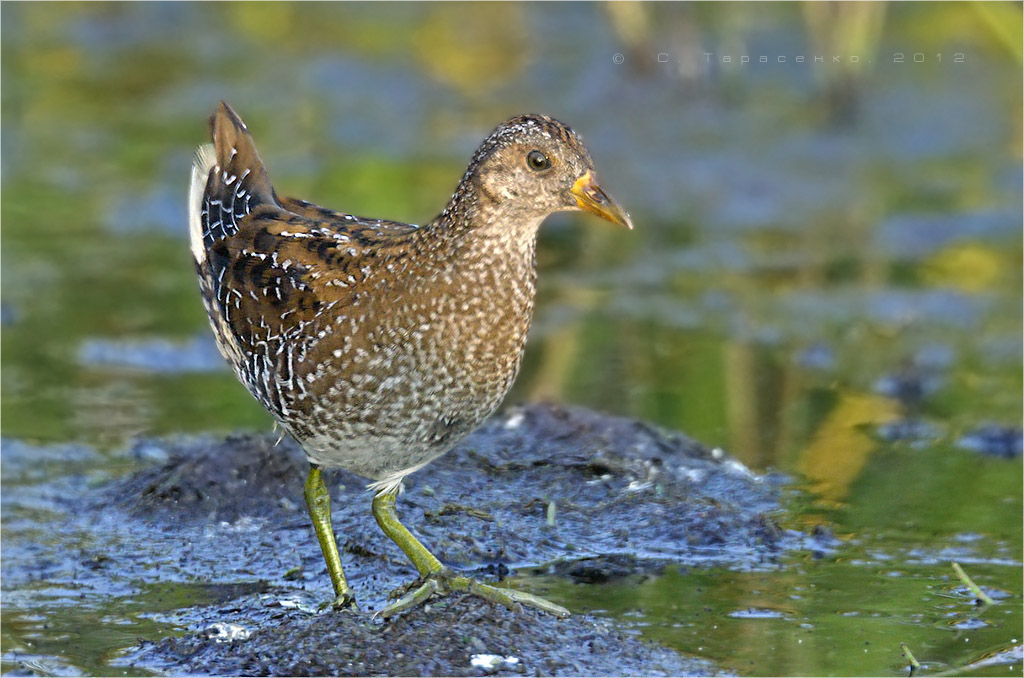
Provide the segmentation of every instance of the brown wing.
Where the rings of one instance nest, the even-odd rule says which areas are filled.
[[[333,309],[351,306],[357,294],[354,289],[372,267],[390,248],[390,244],[413,231],[414,227],[389,221],[363,219],[298,200],[278,198],[248,130],[240,118],[223,102],[210,120],[212,145],[198,149],[190,193],[190,234],[201,291],[220,349],[251,393],[279,419],[286,419],[294,400],[305,395],[305,378],[316,361],[305,359],[315,345],[337,331],[331,323]]]
[[[339,227],[347,233],[368,243],[378,241],[383,238],[395,235],[403,235],[418,228],[414,225],[381,219],[371,219],[329,209],[304,200],[293,198],[279,198],[278,202],[283,209],[318,222],[322,222],[325,227]]]
[[[286,419],[290,408],[302,407],[308,387],[307,377],[315,371],[322,353],[343,345],[350,326],[345,321],[345,310],[355,305],[358,294],[366,294],[364,282],[369,275],[384,275],[380,264],[389,258],[389,253],[400,249],[403,236],[414,231],[413,227],[390,222],[383,227],[378,222],[350,217],[341,223],[315,220],[275,206],[263,205],[252,211],[242,222],[236,234],[217,243],[210,250],[211,268],[223,272],[216,286],[216,303],[234,344],[241,349],[241,364],[235,368],[251,392],[276,416]]]

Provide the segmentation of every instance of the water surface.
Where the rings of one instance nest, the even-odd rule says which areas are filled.
[[[352,212],[422,223],[440,211],[478,141],[505,116],[535,110],[566,120],[586,139],[605,185],[634,215],[631,234],[579,215],[552,217],[541,231],[538,309],[523,369],[508,403],[548,398],[648,420],[726,449],[756,471],[778,470],[794,478],[783,523],[805,531],[830,529],[844,544],[835,554],[805,554],[751,571],[687,569],[629,582],[556,588],[560,602],[622,620],[650,638],[740,674],[891,674],[904,669],[899,643],[906,642],[929,671],[965,667],[973,675],[1020,673],[1021,624],[1021,45],[1019,4],[867,4],[847,17],[823,4],[258,4],[3,4],[2,11],[2,380],[3,486],[3,542],[28,547],[61,539],[45,503],[48,486],[70,474],[96,484],[146,463],[123,454],[134,437],[268,429],[271,421],[218,360],[199,298],[187,244],[185,198],[192,149],[206,136],[205,118],[223,98],[246,118],[279,191]],[[3,589],[3,672],[107,673],[123,648],[181,630],[161,615],[208,600],[202,583],[85,592],[44,578],[28,587]],[[999,602],[980,610],[951,573],[955,559]],[[30,465],[15,453],[22,442],[51,451]],[[26,565],[4,558],[5,573]]]

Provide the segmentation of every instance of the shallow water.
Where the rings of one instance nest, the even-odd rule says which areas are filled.
[[[1021,41],[1018,5],[918,3],[865,12],[863,35],[799,5],[485,5],[5,4],[2,11],[2,428],[5,459],[20,441],[59,446],[33,469],[3,464],[4,490],[39,487],[38,502],[3,502],[3,542],[23,546],[57,539],[46,490],[66,475],[97,483],[137,467],[120,453],[134,436],[267,429],[271,421],[218,360],[202,309],[187,247],[184,198],[192,148],[205,139],[205,116],[224,98],[245,118],[280,191],[358,213],[422,223],[438,212],[477,142],[502,118],[532,109],[570,122],[588,142],[604,186],[631,211],[637,230],[628,233],[577,215],[552,217],[540,235],[538,308],[522,373],[507,403],[549,398],[655,422],[729,451],[756,471],[779,470],[795,480],[782,522],[806,532],[821,524],[844,542],[835,554],[807,554],[753,571],[694,569],[603,585],[551,584],[558,602],[620,619],[648,637],[741,674],[887,674],[903,670],[902,641],[930,671],[966,667],[973,676],[1020,673],[1021,619]],[[174,613],[222,594],[203,585],[145,585],[137,592],[65,590],[42,580],[3,589],[3,672],[108,673],[119,650],[177,630]],[[978,610],[951,572],[952,559],[1000,599]],[[18,563],[4,559],[4,581],[17,581]]]

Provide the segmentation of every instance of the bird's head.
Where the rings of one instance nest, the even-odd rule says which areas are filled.
[[[538,224],[545,217],[555,212],[582,210],[591,212],[609,221],[631,229],[632,223],[628,214],[598,183],[590,155],[577,134],[565,124],[546,116],[533,114],[514,117],[502,123],[484,141],[475,154],[462,183],[472,184],[479,199],[490,203],[502,213],[522,216],[525,221]]]

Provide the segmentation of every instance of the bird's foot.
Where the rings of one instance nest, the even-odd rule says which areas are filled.
[[[376,612],[373,616],[387,618],[421,605],[435,593],[441,593],[442,587],[434,576],[429,576],[423,580],[421,585],[417,587],[414,582],[394,592],[391,597],[402,596],[395,601]],[[398,591],[407,591],[403,595]]]
[[[570,616],[568,610],[551,602],[524,592],[482,584],[464,576],[455,573],[445,566],[417,540],[399,520],[395,511],[396,487],[376,494],[373,501],[373,513],[380,527],[402,550],[417,569],[421,576],[421,584],[402,595],[400,599],[380,610],[374,616],[389,617],[421,605],[434,595],[442,596],[454,592],[464,592],[507,607],[513,610],[519,605],[530,606],[562,618]]]
[[[421,585],[409,591],[395,602],[383,608],[374,615],[386,618],[406,611],[423,604],[434,595],[443,596],[455,592],[464,592],[504,606],[511,610],[515,610],[517,605],[530,606],[560,618],[565,618],[571,615],[567,609],[537,596],[525,592],[483,584],[463,575],[459,575],[446,568],[430,573],[424,578]]]
[[[358,612],[358,605],[354,594],[350,589],[336,596],[334,600],[329,603],[333,610],[338,610],[351,609]]]
[[[329,608],[336,611],[345,610],[360,611],[353,593],[349,590],[337,595],[334,599],[325,601],[318,606],[318,611],[322,611]]]
[[[387,598],[389,601],[401,599],[411,592],[420,588],[424,585],[427,579],[422,577],[421,578],[414,580],[408,582],[400,585],[388,593]]]

